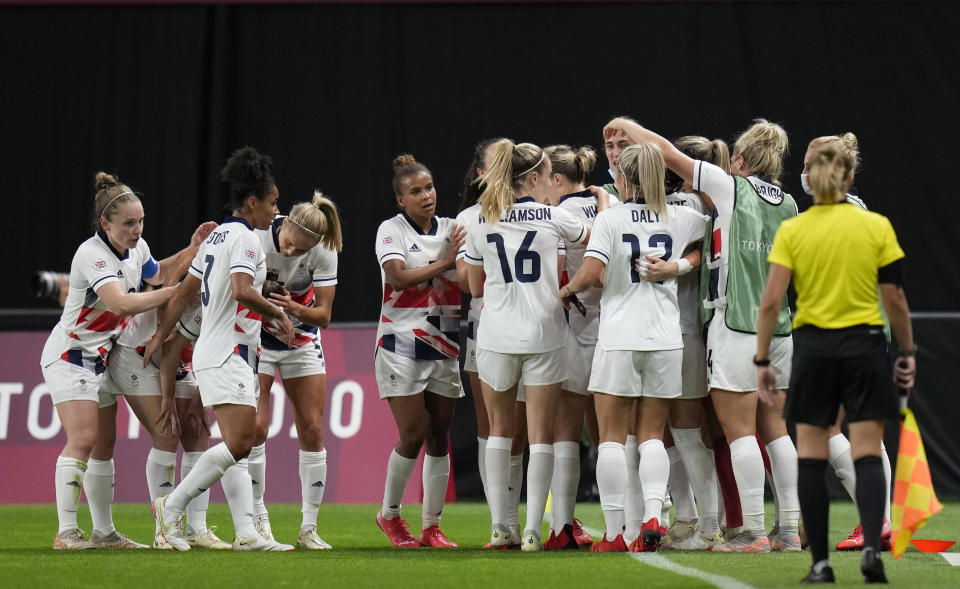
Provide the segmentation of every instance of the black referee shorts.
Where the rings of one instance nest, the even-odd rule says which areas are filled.
[[[794,353],[791,380],[783,417],[791,422],[826,427],[835,424],[840,404],[844,406],[848,422],[896,418],[899,413],[899,402],[892,381],[892,369],[886,352],[887,344],[881,327],[860,325],[841,329],[822,329],[811,326],[802,326],[793,332]]]

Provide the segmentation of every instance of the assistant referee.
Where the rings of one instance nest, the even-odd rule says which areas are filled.
[[[835,422],[840,404],[846,411],[856,475],[856,497],[864,534],[861,570],[867,582],[887,582],[879,555],[886,486],[880,456],[885,420],[898,416],[898,398],[890,382],[890,370],[877,293],[879,288],[899,350],[894,379],[901,388],[912,388],[916,370],[908,306],[902,287],[902,262],[904,255],[888,218],[845,203],[845,193],[852,179],[855,156],[839,137],[811,148],[809,181],[814,193],[814,207],[780,225],[769,254],[770,269],[759,312],[756,358],[760,400],[772,404],[777,388],[768,355],[776,317],[792,275],[797,293],[797,310],[794,320],[794,362],[785,411],[786,420],[796,423],[799,473],[798,486],[801,509],[814,564],[803,583],[834,582],[827,544],[829,502],[824,475],[829,454],[828,427]]]

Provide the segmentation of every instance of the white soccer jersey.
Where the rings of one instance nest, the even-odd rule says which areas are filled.
[[[700,316],[701,300],[699,290],[699,271],[695,270],[677,278],[677,290],[680,315],[681,334],[699,334],[703,331]],[[667,202],[671,205],[689,207],[703,215],[707,215],[707,209],[702,199],[698,194],[678,192],[667,195]],[[684,252],[676,252],[675,259],[680,258]]]
[[[337,284],[337,271],[338,257],[335,251],[329,250],[319,243],[309,251],[299,256],[287,257],[280,252],[278,231],[285,217],[278,217],[268,230],[255,230],[266,257],[266,268],[278,270],[278,280],[282,282],[294,301],[307,307],[315,307],[314,294],[314,287],[333,286]],[[296,338],[291,347],[296,348],[312,343],[319,338],[319,327],[303,323],[289,315],[294,328]],[[291,349],[274,335],[278,332],[271,321],[262,323],[261,346],[266,349],[285,351]]]
[[[569,325],[572,332],[581,343],[587,345],[595,344],[598,338],[599,322],[599,304],[601,296],[601,287],[591,287],[577,295],[587,311],[586,316],[581,315],[578,310],[572,308],[568,315]],[[557,207],[569,212],[579,219],[586,225],[592,225],[597,213],[597,199],[589,190],[565,195],[560,200]],[[582,243],[570,243],[564,242],[565,256],[565,267],[568,277],[572,278],[582,265],[585,251],[587,246]]]
[[[159,265],[151,258],[149,245],[141,238],[136,247],[128,250],[122,255],[112,247],[107,236],[101,229],[96,234],[81,244],[72,260],[69,281],[69,289],[60,321],[46,341],[41,358],[41,366],[47,366],[58,359],[101,373],[105,370],[105,359],[112,346],[112,339],[121,332],[129,317],[113,314],[96,293],[102,286],[111,282],[119,282],[124,292],[136,292],[142,278],[150,278],[156,274]]]
[[[587,230],[583,222],[564,210],[537,203],[530,197],[522,197],[504,213],[500,221],[492,224],[482,216],[475,230],[468,236],[465,258],[468,263],[483,266],[485,272],[483,320],[478,330],[477,347],[495,352],[517,354],[546,352],[564,347],[568,331],[558,294],[559,282],[557,262],[559,240],[578,244],[586,238]]]
[[[475,340],[483,305],[483,297],[472,297],[468,305],[467,326],[467,339]],[[465,229],[468,235],[475,229],[479,222],[480,212],[480,204],[475,204],[460,212],[456,218],[456,223]],[[466,241],[458,251],[457,260],[458,261],[464,258],[466,253]]]
[[[599,341],[606,349],[615,350],[649,351],[679,349],[682,345],[675,277],[657,284],[642,280],[634,265],[635,261],[646,255],[658,255],[668,261],[680,256],[688,244],[702,238],[708,217],[686,207],[668,206],[666,218],[648,208],[646,204],[627,202],[622,205],[602,212],[596,217],[591,238],[585,256],[597,258],[606,264],[602,295]]]
[[[386,281],[383,264],[392,259],[402,260],[407,268],[424,267],[441,258],[450,246],[450,235],[455,224],[453,219],[434,216],[431,230],[425,234],[404,212],[383,222],[378,229],[375,250],[380,267],[383,292],[381,315],[378,327],[377,346],[409,358],[428,360],[455,358],[459,355],[460,292],[454,268],[448,269],[431,280],[400,291],[394,290]]]
[[[245,273],[253,276],[253,288],[259,292],[265,279],[266,272],[265,257],[259,241],[248,223],[243,218],[227,216],[222,224],[215,229],[201,246],[189,269],[190,273],[201,280],[201,298],[204,329],[200,332],[193,355],[193,365],[195,370],[220,367],[234,351],[256,371],[259,352],[261,315],[248,309],[234,299],[231,284],[231,273]]]

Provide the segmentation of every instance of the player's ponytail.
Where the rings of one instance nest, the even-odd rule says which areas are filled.
[[[809,148],[811,152],[808,162],[809,177],[808,181],[814,193],[815,202],[823,204],[841,202],[846,199],[845,193],[849,179],[851,179],[856,161],[853,152],[843,138],[837,137],[819,138],[815,147],[812,141]]]
[[[95,191],[92,219],[92,227],[94,231],[100,228],[100,219],[111,220],[122,203],[139,200],[135,193],[127,186],[119,182],[115,176],[102,171],[95,175]]]
[[[647,143],[636,145],[632,145],[623,150],[619,159],[619,166],[624,178],[626,192],[625,196],[635,201],[643,199],[648,207],[665,218],[667,214],[667,206],[664,179],[665,164],[661,150],[654,143]]]
[[[541,170],[547,160],[545,153],[536,145],[529,143],[515,144],[506,138],[496,143],[493,160],[486,172],[477,178],[476,182],[482,183],[485,187],[478,200],[481,206],[481,214],[492,225],[499,221],[501,216],[514,202],[517,195],[524,187],[529,176],[532,172]]]
[[[543,149],[550,161],[553,174],[561,174],[570,182],[574,184],[584,184],[587,175],[593,168],[596,162],[596,154],[591,148],[585,146],[575,150],[567,145],[555,145]]]
[[[315,191],[311,203],[302,202],[294,206],[287,218],[297,230],[322,242],[325,248],[338,252],[342,250],[342,236],[339,215],[335,204],[319,191]]]

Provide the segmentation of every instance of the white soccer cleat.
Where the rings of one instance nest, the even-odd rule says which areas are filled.
[[[312,550],[328,550],[333,547],[318,536],[315,525],[309,525],[301,528],[297,542],[297,546]]]
[[[273,537],[268,514],[265,513],[254,516],[254,527],[260,536],[269,541],[275,541],[274,535]]]
[[[168,517],[164,512],[165,502],[168,496],[162,496],[157,498],[152,502],[151,507],[154,517],[158,523],[160,528],[160,532],[172,549],[179,551],[190,551],[190,545],[186,542],[182,523],[183,519],[182,516],[174,521],[170,521]]]
[[[268,540],[259,535],[251,538],[244,538],[236,537],[232,546],[232,551],[291,551],[295,550],[294,546],[280,543],[272,540]]]
[[[232,550],[232,545],[225,542],[215,535],[216,526],[212,526],[199,534],[191,536],[187,536],[186,540],[189,545],[193,547],[198,547],[215,550]]]
[[[681,520],[677,519],[672,526],[661,542],[661,545],[666,547],[679,542],[686,540],[695,536],[698,530],[698,520]]]
[[[723,533],[718,529],[714,534],[709,536],[701,533],[696,533],[692,536],[684,540],[664,546],[665,548],[673,550],[690,551],[704,551],[709,550],[711,546],[718,544],[723,542]]]
[[[118,531],[115,530],[108,534],[101,534],[95,531],[91,538],[91,542],[98,548],[142,549],[148,549],[148,545],[139,543],[132,540]]]
[[[97,548],[94,544],[83,536],[83,531],[77,527],[73,529],[66,530],[57,534],[55,538],[54,549],[61,550],[80,550]]]
[[[152,545],[152,548],[158,550],[173,550],[173,548],[166,540],[162,534],[158,530],[155,534]]]
[[[511,542],[511,533],[501,525],[495,525],[492,530],[489,544],[491,548],[496,549],[505,548],[509,546]]]
[[[532,531],[527,531],[523,538],[521,545],[521,550],[524,552],[537,552],[543,550],[541,542],[537,534]]]

